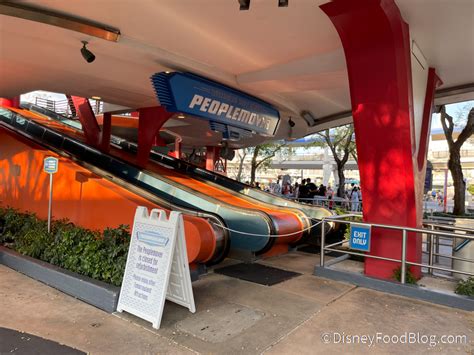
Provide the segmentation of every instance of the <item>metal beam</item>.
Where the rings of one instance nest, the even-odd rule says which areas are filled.
[[[436,91],[435,98],[434,102],[436,106],[461,102],[470,100],[474,100],[474,83],[470,83],[461,85],[442,89]]]
[[[46,24],[78,32],[109,41],[116,42],[119,40],[120,32],[118,29],[91,21],[57,12],[24,5],[6,1],[8,2],[0,2],[0,14]]]

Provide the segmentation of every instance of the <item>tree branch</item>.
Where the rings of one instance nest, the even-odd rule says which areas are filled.
[[[447,113],[444,104],[441,108],[440,113],[440,119],[443,129],[444,132],[449,145],[453,145],[454,143],[452,135],[453,133],[454,126],[453,121],[453,117],[448,114]]]
[[[468,138],[469,138],[473,135],[474,131],[474,108],[471,108],[470,112],[469,112],[467,120],[466,125],[462,131],[459,135],[457,139],[454,143],[454,144],[460,148]]]

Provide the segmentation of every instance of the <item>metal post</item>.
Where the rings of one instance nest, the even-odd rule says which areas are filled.
[[[325,223],[323,218],[321,228],[321,241],[320,260],[320,266],[323,267],[324,267],[324,258],[325,240]]]
[[[439,263],[439,258],[440,248],[439,250],[440,244],[440,239],[439,235],[436,235],[435,240],[435,251],[437,255],[435,257],[435,262],[438,263]]]
[[[406,241],[407,233],[405,229],[403,229],[402,240],[402,248],[401,267],[401,283],[404,284],[405,284],[406,278]]]
[[[427,244],[428,248],[429,258],[428,265],[431,266],[433,265],[433,235],[429,233],[428,238],[429,242]],[[428,273],[432,275],[433,274],[433,270],[434,269],[430,268],[428,269]]]
[[[443,195],[444,195],[443,202],[443,212],[446,213],[447,211],[447,197],[448,179],[448,169],[446,169],[445,172],[444,186]]]
[[[49,191],[49,197],[48,216],[48,233],[52,232],[51,231],[51,225],[52,211],[52,207],[53,189],[53,174],[49,174],[50,178]]]

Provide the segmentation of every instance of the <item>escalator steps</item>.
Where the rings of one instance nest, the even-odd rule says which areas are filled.
[[[267,266],[255,263],[240,263],[225,267],[216,269],[213,272],[247,281],[263,285],[271,286],[301,275],[300,273],[293,272]]]

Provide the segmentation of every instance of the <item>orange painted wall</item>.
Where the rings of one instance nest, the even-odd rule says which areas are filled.
[[[69,160],[59,157],[55,154],[18,136],[4,128],[0,127],[0,206],[11,206],[21,210],[35,212],[40,218],[47,219],[49,188],[49,175],[43,172],[43,161],[46,156],[55,156],[59,158],[59,170],[54,176],[53,215],[55,219],[67,218],[76,224],[92,229],[103,229],[107,227],[116,227],[121,224],[132,225],[135,211],[137,206],[145,206],[150,209],[158,206],[94,174]],[[189,216],[185,216],[185,231],[189,262],[203,262],[210,259],[215,249],[215,235],[209,223],[203,219]]]

